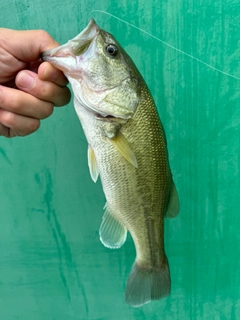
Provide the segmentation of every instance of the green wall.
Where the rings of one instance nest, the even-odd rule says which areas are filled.
[[[94,184],[90,178],[87,165],[87,144],[71,102],[66,108],[57,108],[52,116],[43,122],[39,131],[28,137],[9,140],[0,136],[0,320],[7,320],[116,320],[145,319],[149,320],[174,319],[240,319],[240,223],[239,219],[240,195],[240,81],[218,72],[135,29],[102,13],[89,13],[95,9],[102,9],[120,17],[208,64],[240,78],[239,49],[240,4],[238,0],[165,0],[129,1],[105,0],[101,1],[85,0],[17,1],[1,0],[1,27],[17,29],[45,29],[62,44],[77,34],[86,26],[90,17],[94,18],[101,27],[113,33],[134,60],[149,85],[158,107],[167,135],[171,165],[181,202],[181,212],[177,218],[166,222],[166,249],[170,264],[172,281],[172,295],[166,299],[148,304],[137,310],[126,305],[124,301],[125,284],[135,256],[135,250],[130,236],[123,248],[115,251],[104,248],[99,240],[98,232],[105,202],[100,183]]]

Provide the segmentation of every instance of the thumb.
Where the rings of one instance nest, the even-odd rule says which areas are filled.
[[[44,51],[49,50],[60,45],[45,31],[41,30],[28,30],[20,31],[8,29],[1,28],[0,33],[1,47],[11,54],[17,59],[25,62],[29,62],[39,60],[40,56]]]

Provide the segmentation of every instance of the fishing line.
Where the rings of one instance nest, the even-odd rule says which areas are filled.
[[[185,52],[168,43],[161,39],[142,29],[129,22],[126,21],[108,12],[101,10],[95,10],[91,11],[90,15],[93,13],[100,13],[108,15],[116,19],[121,22],[125,23],[127,25],[132,27],[149,36],[163,44],[180,53],[212,69],[224,75],[231,77],[235,79],[240,80],[240,77],[236,76],[217,68],[193,56],[192,55]]]

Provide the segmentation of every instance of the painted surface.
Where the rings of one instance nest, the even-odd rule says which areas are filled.
[[[130,236],[122,249],[114,251],[104,248],[99,240],[98,233],[105,202],[100,183],[94,184],[90,178],[87,165],[87,144],[71,102],[67,107],[56,109],[53,116],[43,122],[39,131],[28,137],[9,140],[0,137],[0,320],[69,320],[176,319],[240,319],[240,222],[239,218],[240,198],[240,81],[220,73],[161,43],[141,32],[113,18],[101,13],[89,13],[95,9],[105,10],[126,20],[185,52],[223,71],[240,77],[239,46],[240,5],[238,0],[196,1],[192,0],[146,1],[105,1],[98,2],[91,0],[48,1],[44,0],[37,2],[25,0],[11,2],[1,0],[1,26],[16,29],[45,29],[62,44],[82,30],[91,16],[101,27],[113,33],[134,60],[149,85],[158,107],[167,135],[171,165],[181,202],[181,213],[175,220],[166,221],[166,251],[169,259],[172,279],[172,293],[169,298],[149,304],[140,309],[133,309],[124,303],[125,284],[135,256],[134,247]]]

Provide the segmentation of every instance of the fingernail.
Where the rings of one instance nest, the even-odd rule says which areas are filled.
[[[17,85],[23,89],[31,89],[34,83],[34,79],[29,73],[23,72],[21,73],[19,73],[18,78]]]

